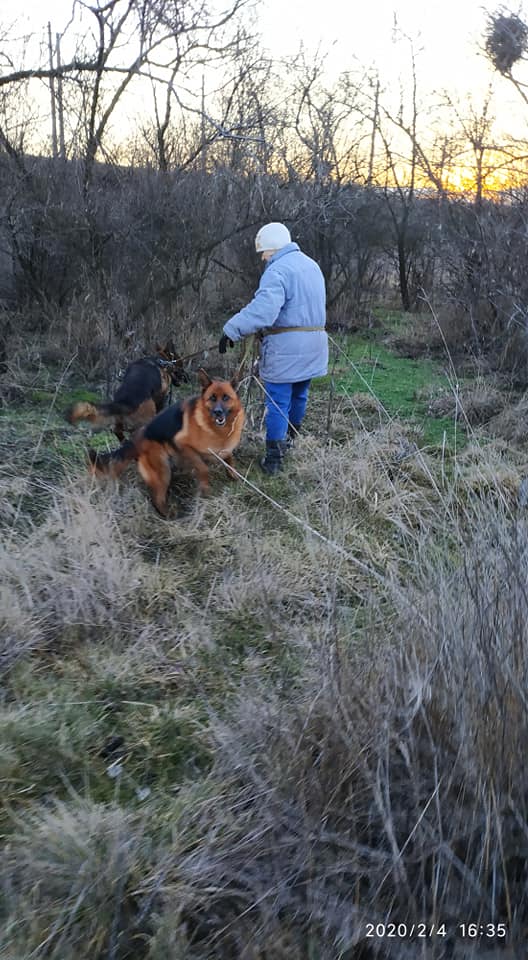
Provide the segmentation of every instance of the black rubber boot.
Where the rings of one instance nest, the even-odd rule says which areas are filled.
[[[295,442],[301,429],[301,423],[297,424],[289,423],[287,435],[286,440],[286,449],[289,450],[295,446]]]
[[[260,467],[263,472],[269,475],[275,475],[282,469],[284,456],[286,451],[286,441],[266,441],[266,455],[260,462]]]

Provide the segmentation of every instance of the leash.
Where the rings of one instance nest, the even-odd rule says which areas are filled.
[[[236,371],[236,379],[240,381],[242,378],[242,373],[247,362],[251,359],[251,367],[252,369],[255,357],[258,353],[258,336],[255,334],[244,337],[243,344],[243,348],[241,358]]]
[[[210,352],[218,350],[218,342],[205,347],[193,353],[178,358],[174,360],[167,360],[160,358],[156,360],[157,365],[161,367],[170,367],[176,365],[181,365],[186,361]],[[241,374],[246,363],[257,346],[256,335],[251,335],[243,338],[243,348],[241,358],[237,368],[236,377],[240,379]]]
[[[193,353],[179,357],[175,360],[165,360],[161,358],[157,361],[160,366],[169,366],[181,364],[185,361],[189,360],[214,350],[218,350],[218,341],[215,341],[215,343],[205,347]]]
[[[281,327],[263,328],[259,333],[248,336],[244,338],[244,348],[242,356],[239,366],[239,370],[243,367],[253,349],[255,341],[255,336],[259,338],[287,332],[308,332],[321,331],[327,329],[323,326],[300,326]],[[218,340],[215,343],[205,347],[193,353],[179,357],[175,360],[165,360],[161,359],[158,361],[161,366],[169,366],[182,363],[208,352],[218,350]]]

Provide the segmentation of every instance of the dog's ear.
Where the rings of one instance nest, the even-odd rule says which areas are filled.
[[[240,376],[238,371],[237,371],[230,380],[230,383],[233,388],[237,393],[240,382]]]
[[[156,350],[160,357],[166,360],[171,361],[177,358],[177,355],[172,341],[168,341],[164,346],[160,345],[156,345]]]
[[[202,387],[203,391],[207,389],[213,381],[209,375],[203,368],[199,368],[197,372],[199,381]]]
[[[177,358],[176,348],[172,339],[169,339],[163,348],[163,352],[165,357],[172,360]]]

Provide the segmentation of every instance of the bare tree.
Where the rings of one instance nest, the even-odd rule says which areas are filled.
[[[501,148],[494,135],[495,118],[492,112],[492,90],[490,85],[485,95],[481,107],[477,109],[472,98],[466,98],[463,106],[455,101],[453,97],[446,95],[445,100],[447,106],[456,119],[458,128],[451,141],[459,146],[456,152],[456,166],[462,169],[466,167],[468,171],[467,182],[464,186],[465,191],[473,190],[475,207],[481,208],[484,196],[493,179],[504,166],[504,159]],[[450,162],[455,167],[455,157]]]
[[[202,173],[211,172],[217,165],[228,167],[233,171],[258,168],[261,173],[267,172],[274,148],[273,144],[282,125],[280,114],[273,106],[266,92],[272,83],[272,62],[264,57],[248,35],[239,31],[230,65],[224,60],[222,75],[209,75],[209,86],[206,93],[204,75],[200,99],[183,94],[174,83],[174,78],[162,89],[153,82],[154,118],[142,127],[142,134],[158,168],[164,170],[174,167],[181,170],[199,165]]]
[[[176,76],[180,73],[187,75],[193,67],[228,55],[240,41],[235,31],[230,37],[228,29],[248,0],[235,0],[222,12],[216,15],[210,13],[200,0],[97,0],[92,4],[76,0],[73,18],[63,36],[74,34],[76,41],[75,55],[66,62],[53,66],[42,63],[29,68],[18,67],[13,58],[4,53],[1,58],[0,87],[11,88],[27,80],[65,78],[77,88],[83,121],[84,189],[91,181],[95,159],[102,149],[105,135],[111,120],[126,91],[137,78],[148,78],[174,92]],[[80,25],[76,16],[82,14],[92,17],[79,36]],[[165,117],[168,124],[166,104]]]
[[[378,136],[383,148],[384,168],[382,187],[396,245],[399,290],[403,309],[408,312],[414,305],[410,282],[410,274],[412,267],[412,249],[415,242],[411,230],[412,215],[415,208],[417,181],[420,165],[420,154],[418,140],[419,105],[418,100],[418,82],[416,56],[412,41],[406,38],[409,42],[411,71],[409,95],[401,87],[399,108],[395,113],[380,100],[379,87],[375,88],[373,95],[374,115],[379,117]],[[404,155],[400,146],[394,145],[387,129],[387,121],[389,126],[395,126],[408,134],[409,150]]]

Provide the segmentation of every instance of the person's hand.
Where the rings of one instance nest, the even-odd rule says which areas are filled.
[[[220,339],[218,348],[220,354],[225,354],[228,347],[233,348],[235,343],[223,333]]]

